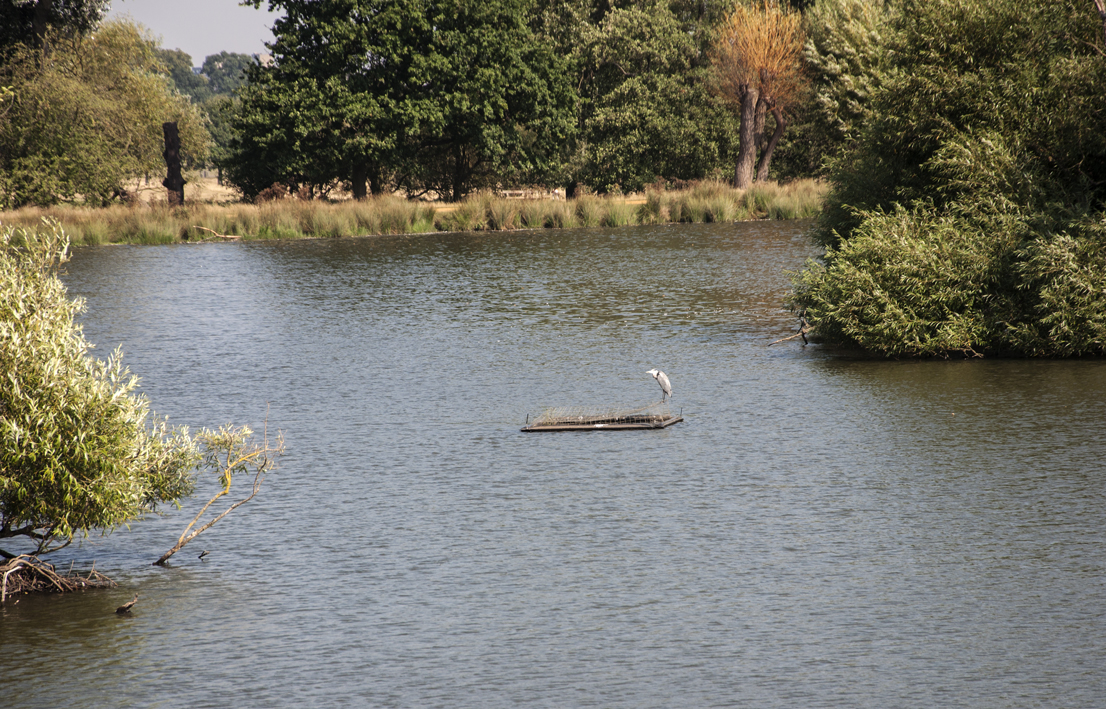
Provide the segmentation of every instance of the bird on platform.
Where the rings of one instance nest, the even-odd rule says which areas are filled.
[[[204,550],[198,555],[198,559],[203,560],[205,556],[209,554],[209,550]]]
[[[645,372],[652,375],[662,389],[662,402],[672,394],[672,386],[669,379],[665,373],[656,369],[652,369]]]
[[[117,608],[116,611],[117,614],[124,614],[129,613],[138,600],[138,595],[137,592],[132,600]]]

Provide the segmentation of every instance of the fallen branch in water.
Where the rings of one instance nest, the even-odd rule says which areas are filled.
[[[19,555],[0,565],[0,573],[4,574],[0,587],[0,604],[10,596],[33,592],[66,592],[80,590],[87,588],[101,588],[114,587],[116,583],[95,570],[95,564],[86,577],[70,572],[63,575],[56,572],[54,566],[33,555]]]
[[[265,474],[276,466],[276,457],[284,453],[284,438],[278,431],[276,443],[270,443],[266,426],[262,443],[255,443],[252,438],[253,432],[247,427],[234,428],[228,425],[217,431],[203,431],[196,437],[205,450],[203,468],[220,471],[221,490],[204,505],[185,529],[175,545],[152,564],[161,566],[173,555],[200,534],[211,527],[231,512],[255,497],[259,491]],[[233,478],[236,473],[245,474],[254,472],[252,491],[249,495],[233,504],[202,526],[196,527],[201,518],[216,501],[230,493]]]
[[[772,342],[767,346],[772,346],[772,345],[797,338],[802,336],[805,344],[807,341],[805,335],[808,331],[805,327],[797,333],[793,335]]]
[[[806,312],[804,308],[798,315],[800,328],[796,334],[777,340],[769,344],[769,346],[793,339],[797,337],[802,337],[804,345],[809,344],[805,334],[812,328],[805,317]]]
[[[219,233],[212,229],[196,225],[192,227],[195,229],[199,229],[210,232],[215,236],[220,238],[234,240],[242,238],[241,236],[237,235],[224,235]]]

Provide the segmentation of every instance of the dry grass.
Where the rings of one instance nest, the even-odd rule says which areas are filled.
[[[826,186],[810,179],[787,184],[759,183],[744,192],[721,182],[703,182],[681,191],[649,191],[643,199],[589,196],[574,200],[507,199],[488,194],[477,194],[456,205],[434,204],[408,200],[398,196],[381,196],[362,201],[323,202],[288,199],[257,204],[235,203],[191,203],[175,210],[162,203],[94,208],[66,205],[48,208],[26,208],[0,214],[0,223],[18,226],[36,226],[44,217],[57,219],[77,244],[137,243],[154,244],[236,237],[246,239],[334,238],[365,235],[460,231],[617,226],[674,222],[727,222],[761,218],[784,219],[813,217],[819,213]]]

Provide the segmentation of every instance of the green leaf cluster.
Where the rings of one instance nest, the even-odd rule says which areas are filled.
[[[55,222],[37,230],[0,229],[0,538],[24,534],[38,540],[40,552],[50,544],[96,528],[108,530],[192,492],[197,449],[185,430],[170,430],[164,420],[153,419],[146,398],[134,392],[137,381],[122,364],[118,349],[106,360],[95,360],[75,318],[84,309],[81,300],[69,298],[57,274],[67,257],[68,240]]]
[[[846,149],[856,143],[868,112],[868,104],[891,66],[892,37],[898,12],[897,4],[883,0],[818,0],[804,16],[807,40],[804,47],[804,55],[812,84],[811,116],[827,144]]]
[[[286,12],[274,27],[273,66],[252,66],[249,85],[241,93],[242,106],[234,126],[239,137],[228,165],[229,178],[251,197],[275,182],[324,192],[340,180],[353,185],[355,195],[368,179],[376,193],[386,180],[414,192],[431,189],[454,200],[511,172],[537,175],[548,169],[550,159],[572,129],[572,94],[562,60],[530,28],[525,0],[450,0],[442,3],[425,0],[274,0],[269,7]]]
[[[736,122],[722,99],[712,92],[704,49],[709,31],[709,18],[661,0],[648,1],[603,7],[604,3],[566,4],[547,10],[562,19],[573,18],[571,33],[560,28],[561,50],[571,59],[580,98],[577,153],[568,167],[568,180],[583,182],[600,192],[637,191],[658,178],[688,180],[716,176],[735,146]]]
[[[132,24],[115,20],[104,24],[93,36],[71,36],[49,33],[49,51],[20,44],[10,49],[0,69],[0,85],[10,87],[13,94],[0,111],[0,208],[10,209],[29,204],[47,205],[62,201],[80,201],[103,205],[119,194],[126,179],[163,169],[163,122],[177,121],[185,158],[197,161],[206,157],[209,139],[200,113],[168,85],[153,43]]]
[[[181,94],[185,95],[194,103],[202,103],[208,100],[214,95],[209,83],[209,78],[202,74],[193,73],[192,57],[182,50],[158,48],[156,51],[174,88]]]
[[[833,184],[818,236],[828,248],[823,263],[797,276],[794,301],[824,338],[887,354],[940,355],[951,351],[1061,356],[1106,353],[1106,101],[1106,57],[1102,45],[1102,27],[1091,3],[1068,0],[1052,2],[939,0],[905,3],[893,23],[887,66],[868,102],[854,148],[838,157],[830,167]]]
[[[0,51],[18,44],[38,44],[47,30],[62,36],[86,35],[98,27],[110,6],[112,0],[0,0]]]

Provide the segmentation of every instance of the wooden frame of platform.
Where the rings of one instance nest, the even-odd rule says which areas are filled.
[[[644,416],[605,418],[591,418],[579,417],[575,419],[565,418],[550,421],[540,419],[522,428],[521,432],[586,431],[615,430],[643,430],[662,429],[684,420],[682,415],[651,415]]]

